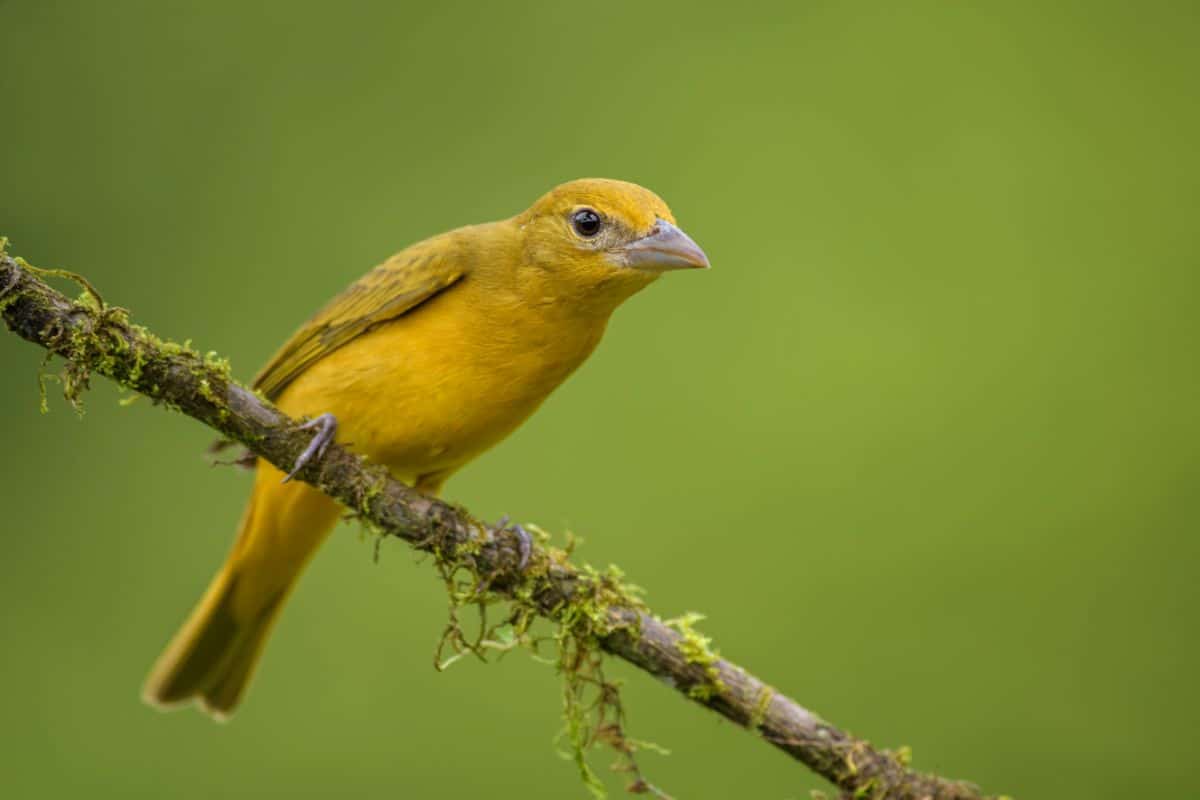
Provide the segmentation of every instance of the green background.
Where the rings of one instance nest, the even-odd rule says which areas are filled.
[[[1200,486],[1198,18],[1194,3],[897,3],[464,5],[7,1],[0,3],[0,230],[31,263],[77,269],[156,332],[220,351],[246,379],[305,316],[366,269],[405,244],[454,226],[512,215],[557,182],[589,174],[630,179],[657,190],[712,258],[711,272],[669,276],[620,310],[600,351],[518,434],[450,482],[447,496],[492,519],[503,513],[585,536],[581,559],[621,565],[662,614],[701,610],[719,648],[826,717],[884,746],[911,745],[918,765],[1023,798],[1181,797],[1194,790]],[[571,767],[553,754],[560,702],[554,670],[519,654],[493,666],[464,661],[442,675],[430,668],[447,601],[432,568],[390,541],[375,566],[370,544],[348,527],[330,539],[288,607],[243,710],[224,727],[190,711],[161,716],[138,702],[140,681],[223,557],[249,486],[247,474],[205,465],[206,429],[143,402],[121,409],[114,387],[98,379],[82,422],[56,397],[38,413],[36,349],[0,335],[3,537],[0,541],[0,794],[10,797],[586,797]],[[642,759],[650,778],[681,798],[802,798],[821,783],[796,763],[640,674],[620,667],[633,733],[674,751]]]

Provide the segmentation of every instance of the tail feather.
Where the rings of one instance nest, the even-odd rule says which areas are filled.
[[[160,658],[146,684],[143,699],[155,706],[169,709],[197,698],[206,710],[218,715],[227,714],[235,706],[280,605],[277,600],[250,619],[239,619],[234,604],[239,576],[227,567],[219,572],[206,596]]]
[[[259,479],[242,521],[240,533],[224,567],[218,572],[197,607],[158,660],[145,685],[142,697],[151,705],[166,709],[194,700],[215,717],[224,718],[236,707],[250,679],[269,633],[288,592],[314,550],[337,519],[337,504],[305,484],[279,484],[280,472],[266,465],[259,467]]]

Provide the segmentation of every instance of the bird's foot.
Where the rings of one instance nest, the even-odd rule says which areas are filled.
[[[533,541],[531,535],[519,524],[509,524],[509,515],[504,515],[492,529],[496,534],[509,530],[513,531],[517,537],[518,552],[519,558],[518,569],[523,570],[527,565],[532,554]]]
[[[519,556],[518,569],[523,570],[528,565],[532,552],[532,538],[528,532],[519,524],[513,524],[512,529],[517,534],[518,540],[518,548]]]
[[[296,460],[290,473],[284,478],[283,483],[289,482],[314,458],[318,458],[323,455],[335,437],[338,423],[333,414],[329,413],[323,413],[300,426],[300,430],[315,430],[316,432],[308,445]]]

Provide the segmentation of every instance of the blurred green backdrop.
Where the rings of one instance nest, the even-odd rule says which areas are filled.
[[[1195,762],[1198,478],[1198,17],[1194,3],[786,3],[770,9],[718,4],[508,4],[72,2],[0,1],[0,229],[32,263],[76,268],[155,331],[225,353],[247,379],[302,318],[385,255],[433,232],[515,213],[556,182],[590,174],[632,179],[658,190],[713,259],[711,273],[670,276],[620,311],[601,350],[518,435],[449,483],[448,496],[493,519],[502,513],[587,537],[581,558],[621,564],[662,613],[703,610],[718,647],[830,719],[885,746],[911,745],[918,765],[1028,799],[1178,795]],[[0,335],[4,526],[0,555],[1,794],[10,797],[585,797],[570,765],[552,755],[560,700],[553,670],[519,655],[491,667],[465,661],[443,675],[429,667],[446,600],[432,569],[389,542],[377,567],[368,544],[347,527],[323,550],[282,619],[246,706],[227,727],[190,712],[161,716],[138,703],[139,681],[221,561],[249,485],[245,473],[205,466],[206,429],[144,403],[121,409],[111,385],[97,385],[82,423],[59,401],[38,414],[36,348]],[[632,732],[675,751],[642,761],[652,779],[682,798],[801,798],[819,784],[801,767],[637,673],[625,675]]]

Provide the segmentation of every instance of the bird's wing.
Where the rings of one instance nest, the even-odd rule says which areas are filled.
[[[335,298],[299,329],[262,370],[253,382],[272,401],[302,372],[324,356],[378,325],[403,315],[460,280],[465,274],[461,264],[442,249],[427,243],[403,251],[369,272]]]

